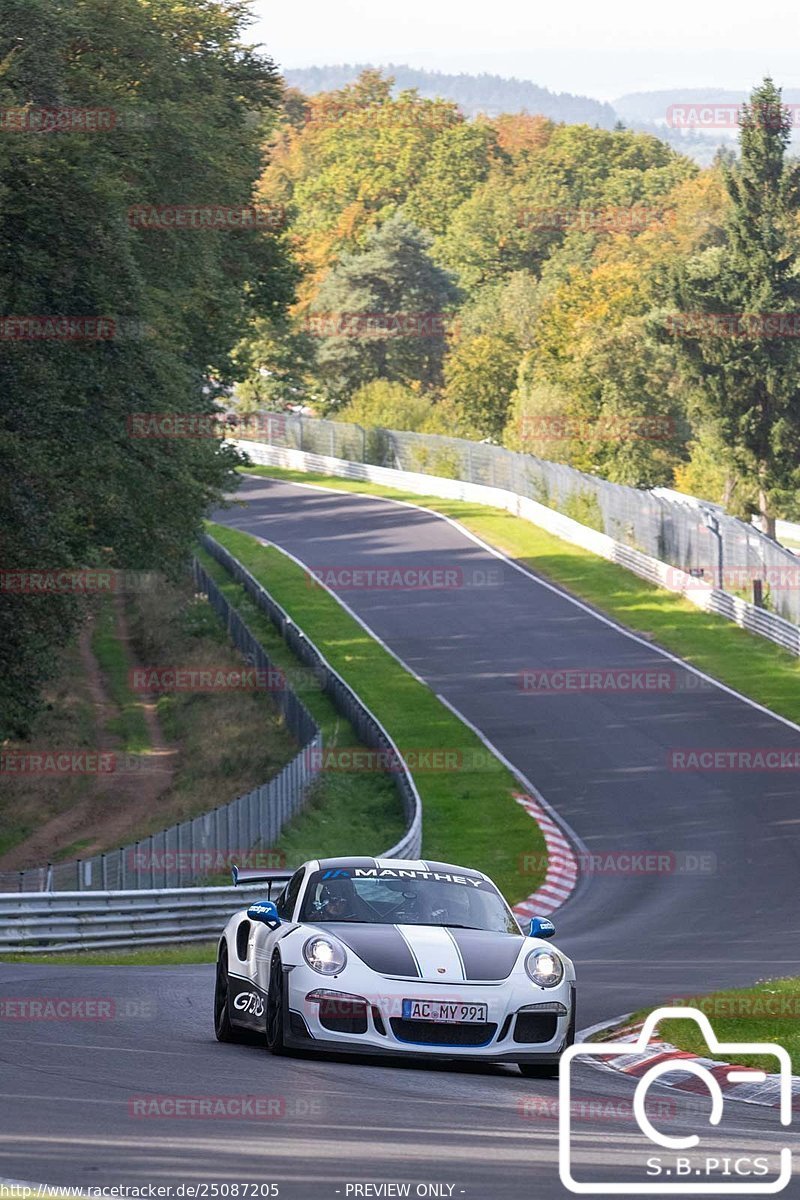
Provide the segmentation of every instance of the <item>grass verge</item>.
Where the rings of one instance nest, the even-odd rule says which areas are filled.
[[[310,790],[306,805],[283,830],[274,848],[290,868],[317,857],[353,854],[374,854],[393,846],[401,838],[405,825],[402,805],[392,780],[384,771],[330,773],[321,775]],[[197,553],[202,564],[263,646],[275,666],[281,669],[322,730],[325,747],[352,747],[358,743],[357,735],[348,721],[341,716],[312,673],[300,663],[273,624],[256,606],[247,594],[210,555],[200,548]]]
[[[324,588],[309,588],[305,571],[276,548],[261,545],[254,537],[223,526],[209,525],[210,531],[269,590],[387,729],[404,756],[424,751],[447,752],[444,769],[412,771],[423,803],[423,854],[429,859],[455,862],[485,870],[513,903],[531,893],[541,881],[541,875],[521,872],[521,855],[534,853],[543,863],[546,849],[537,825],[512,798],[519,785],[513,774],[486,750],[479,738],[451,713],[424,684],[418,681],[352,618]]]
[[[696,1008],[707,1015],[718,1039],[723,1042],[771,1042],[783,1046],[790,1054],[794,1074],[800,1075],[800,978],[784,978],[759,983],[753,987],[718,991],[701,997],[682,998],[679,1005]],[[779,1069],[775,1059],[769,1056],[710,1053],[695,1021],[676,1019],[660,1022],[659,1033],[664,1040],[682,1050],[720,1061],[735,1061],[736,1065],[750,1066],[774,1073]],[[650,1010],[644,1009],[625,1022],[625,1026],[642,1022]],[[610,1032],[601,1039],[614,1038]]]
[[[470,503],[422,496],[373,484],[271,467],[248,467],[247,473],[299,482],[316,482],[341,490],[409,501],[449,516],[492,545],[624,625],[650,639],[706,673],[779,714],[800,723],[800,660],[772,643],[746,631],[719,616],[702,611],[677,594],[655,587],[615,564],[557,538],[526,521],[500,510]]]

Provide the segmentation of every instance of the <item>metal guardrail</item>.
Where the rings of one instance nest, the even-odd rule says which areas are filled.
[[[391,774],[402,803],[407,823],[406,833],[398,843],[380,856],[390,858],[419,858],[421,851],[422,804],[412,776],[388,732],[288,614],[259,582],[228,551],[209,535],[203,535],[200,540],[202,545],[243,587],[253,601],[271,620],[296,656],[312,670],[322,689],[329,696],[336,707],[350,722],[362,743],[372,749],[389,752],[399,768]]]
[[[0,893],[0,953],[40,954],[77,950],[160,945],[214,939],[232,914],[263,893],[264,888],[188,887],[141,887],[141,874],[134,889],[110,890],[108,879],[126,879],[124,849],[112,855],[100,856],[102,891],[79,887],[77,891],[44,890],[51,881],[47,867],[24,873],[38,882],[38,890]],[[402,768],[393,774],[409,825],[399,843],[378,855],[384,858],[418,858],[421,853],[422,806],[414,781],[387,731],[262,585],[214,539],[206,535],[201,538],[204,547],[247,591],[253,600],[273,621],[299,659],[309,666],[339,711],[347,717],[365,746],[389,752]],[[283,776],[294,771],[300,774],[290,781],[305,787],[318,766],[322,744],[322,733],[298,698],[286,688],[286,710],[313,735],[301,754],[274,780],[237,801],[194,820],[208,823],[220,845],[223,829],[229,838],[244,840],[255,833],[260,841],[273,839],[302,801],[302,791],[275,791]],[[195,563],[195,578],[226,622],[237,645],[252,655],[253,666],[266,668],[271,665],[263,649],[199,563]],[[161,845],[156,838],[135,846]],[[174,831],[195,824],[188,821]]]
[[[193,563],[195,586],[206,596],[248,665],[265,672],[265,677],[281,683],[270,691],[290,730],[303,748],[275,777],[233,801],[109,853],[22,871],[0,873],[0,891],[92,891],[116,889],[171,888],[201,884],[230,869],[230,857],[259,849],[269,854],[284,826],[302,806],[310,783],[317,774],[323,735],[315,721],[243,621],[196,559]],[[148,770],[147,755],[135,758],[140,770]],[[270,860],[258,865],[280,865]]]
[[[732,621],[742,627],[779,645],[796,656],[800,656],[800,626],[777,615],[712,586],[708,582],[581,523],[543,504],[509,490],[438,476],[372,465],[247,440],[233,443],[250,455],[252,462],[329,474],[357,480],[366,480],[424,495],[463,500],[505,509],[552,533],[556,536],[593,552],[668,590],[679,593],[696,606]],[[800,571],[795,556],[789,555],[795,562],[794,571]]]
[[[752,580],[761,578],[772,609],[791,622],[800,623],[800,566],[794,554],[749,524],[727,514],[723,509],[660,487],[650,490],[613,483],[569,466],[499,446],[443,436],[377,428],[282,413],[260,413],[256,422],[255,440],[286,448],[372,466],[387,467],[506,491],[537,502],[596,529],[619,543],[702,579],[711,587],[721,582],[717,577],[721,555],[724,573],[723,586],[751,594]],[[712,515],[719,524],[715,533],[705,517]]]
[[[0,894],[0,952],[30,954],[123,948],[215,940],[233,913],[265,895],[265,885],[244,888],[224,887],[86,892],[22,893]]]

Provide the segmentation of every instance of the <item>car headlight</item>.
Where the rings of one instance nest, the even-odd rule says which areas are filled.
[[[321,974],[329,976],[337,975],[344,969],[347,959],[346,952],[341,945],[325,937],[315,936],[306,941],[303,950],[304,959],[310,967]]]
[[[558,986],[564,978],[564,968],[562,960],[554,951],[538,949],[531,952],[525,959],[525,970],[533,982],[542,987],[549,988]]]

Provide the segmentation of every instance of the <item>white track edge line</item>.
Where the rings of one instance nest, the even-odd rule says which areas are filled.
[[[455,519],[423,505],[393,498],[358,492],[316,484],[307,484],[275,477],[275,482],[340,495],[346,495],[408,507],[424,512],[454,526],[467,538],[486,551],[547,590],[561,597],[610,628],[681,667],[765,715],[800,733],[800,725],[763,705],[703,671],[657,644],[635,633],[553,583],[543,579],[499,549],[486,542]],[[270,478],[242,471],[251,478],[262,480]],[[508,510],[498,509],[510,517],[516,515]],[[527,522],[539,528],[534,522]],[[603,560],[602,556],[592,555]],[[490,509],[496,506],[486,505]]]

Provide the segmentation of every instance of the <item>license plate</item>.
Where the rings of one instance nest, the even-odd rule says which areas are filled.
[[[403,999],[402,1014],[404,1019],[448,1023],[486,1023],[488,1018],[488,1007],[486,1003],[453,1002]]]

